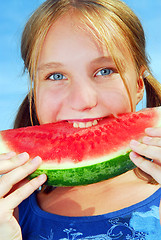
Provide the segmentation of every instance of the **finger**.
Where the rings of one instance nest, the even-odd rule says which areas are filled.
[[[11,158],[15,156],[17,154],[14,152],[10,152],[6,153],[0,154],[0,161],[6,159],[6,160]]]
[[[161,165],[160,167],[157,163],[156,165],[155,163],[148,160],[146,160],[142,157],[136,153],[135,152],[132,152],[129,154],[131,161],[132,159],[133,163],[143,171],[152,176],[157,182],[161,184]]]
[[[145,136],[142,140],[143,143],[149,145],[161,147],[161,137],[153,137]]]
[[[10,209],[15,209],[22,201],[28,197],[37,189],[47,180],[47,176],[44,174],[42,174],[35,178],[30,181],[26,184],[9,195],[4,199],[5,201],[5,206]]]
[[[24,179],[14,185],[11,189],[5,196],[5,197],[13,192],[24,185],[29,182],[29,179],[27,178]]]
[[[153,128],[146,128],[145,131],[146,134],[153,137],[153,136],[156,137],[161,137],[161,127],[155,127]]]
[[[0,178],[0,197],[2,197],[8,193],[15,184],[19,182],[23,179],[25,178],[33,172],[38,168],[42,161],[40,157],[35,157],[34,159],[19,167],[4,175]]]
[[[131,140],[130,145],[131,149],[135,152],[148,158],[153,159],[156,163],[161,164],[161,148],[156,146],[153,146],[141,143],[137,141],[133,140]]]
[[[11,154],[10,152],[6,157],[5,153],[3,156],[3,154],[1,155],[0,164],[0,175],[4,174],[14,169],[23,164],[27,161],[29,160],[29,156],[28,153],[24,152],[25,153],[22,153],[18,155],[12,157],[8,157],[13,155],[13,153]]]

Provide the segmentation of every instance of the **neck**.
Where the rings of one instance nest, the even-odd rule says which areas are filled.
[[[97,215],[114,211],[127,207],[141,201],[149,196],[160,187],[148,184],[144,181],[137,178],[133,171],[130,171],[126,173],[112,179],[97,183],[85,186],[67,187],[61,187],[57,188],[49,194],[41,193],[38,198],[41,208],[46,211],[57,214],[61,215],[70,216],[88,216]]]

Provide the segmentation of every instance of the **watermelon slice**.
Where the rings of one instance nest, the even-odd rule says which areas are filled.
[[[30,127],[0,131],[0,153],[5,153],[10,151],[14,151],[18,153],[24,152],[28,152],[31,158],[39,156],[43,159],[43,163],[30,177],[32,178],[40,174],[45,173],[48,177],[47,184],[55,186],[71,186],[84,185],[93,183],[114,177],[134,168],[136,167],[129,158],[129,151],[130,153],[129,143],[131,139],[141,140],[144,135],[145,128],[150,127],[156,127],[161,126],[161,107],[156,108],[150,108],[134,113],[130,113],[120,114],[117,118],[110,116],[98,121],[97,125],[87,128],[74,128],[72,124],[66,121]]]

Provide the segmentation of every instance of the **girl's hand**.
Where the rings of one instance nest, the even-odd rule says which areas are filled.
[[[133,140],[130,142],[130,146],[133,151],[130,154],[130,158],[134,163],[135,165],[145,172],[150,175],[160,184],[161,184],[161,128],[159,127],[157,128],[148,128],[145,130],[146,136],[142,139],[142,143],[141,143],[137,141]],[[161,203],[160,205],[160,221],[161,219]],[[144,158],[141,156],[144,156],[150,159],[151,159],[151,161]]]
[[[46,175],[42,175],[29,181],[25,179],[28,175],[35,171],[39,166],[41,162],[41,158],[37,157],[29,161],[29,156],[26,152],[16,156],[16,154],[12,152],[9,153],[0,155],[0,175],[2,175],[0,178],[0,239],[7,240],[22,240],[21,230],[19,225],[16,219],[13,214],[15,209],[21,202],[29,196],[46,181]]]

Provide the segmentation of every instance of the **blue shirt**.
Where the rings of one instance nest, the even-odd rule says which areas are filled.
[[[126,208],[113,212],[101,215],[85,217],[69,217],[52,214],[44,211],[38,206],[36,199],[36,193],[34,193],[27,199],[20,204],[19,209],[19,218],[21,229],[22,227],[23,240],[84,240],[88,239],[97,240],[111,240],[115,239],[124,240],[161,240],[161,229],[159,217],[159,207],[161,196],[161,188],[152,195],[146,199],[136,204]]]

